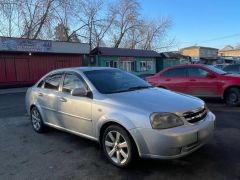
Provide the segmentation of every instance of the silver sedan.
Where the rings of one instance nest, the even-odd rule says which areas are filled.
[[[42,78],[32,87],[28,89],[26,96],[26,106],[34,130],[39,133],[43,133],[47,126],[59,129],[99,142],[106,156],[110,162],[117,166],[122,167],[128,166],[136,157],[166,159],[182,157],[194,151],[203,145],[212,134],[214,129],[215,119],[214,114],[209,111],[203,101],[197,98],[163,89],[150,86],[147,82],[131,74],[121,70],[113,68],[87,67],[54,70]]]

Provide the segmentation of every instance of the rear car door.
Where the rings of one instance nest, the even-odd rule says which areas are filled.
[[[58,100],[59,105],[58,109],[59,113],[59,119],[61,123],[61,126],[69,130],[70,130],[87,135],[92,135],[93,133],[92,116],[91,111],[92,113],[92,99],[87,97],[73,96],[71,95],[71,91],[76,88],[85,88],[86,90],[90,90],[89,89],[83,78],[78,74],[73,72],[69,72],[64,75],[64,77],[63,82],[61,90],[61,94]]]
[[[190,94],[195,96],[210,97],[217,97],[218,95],[218,91],[219,85],[218,78],[213,76],[214,77],[209,77],[208,74],[212,74],[212,72],[210,72],[202,68],[198,67],[189,67],[187,68],[188,72],[188,80],[187,85],[189,93]]]
[[[61,82],[63,73],[55,73],[57,74],[52,74],[46,77],[42,84],[40,82],[41,88],[39,88],[37,93],[38,97],[38,102],[39,104],[42,109],[43,115],[42,113],[44,120],[48,123],[50,123],[55,125],[59,125],[57,110],[58,108],[59,91],[59,87]]]
[[[187,72],[185,67],[177,67],[179,68],[170,69],[166,71],[161,74],[160,73],[161,78],[161,82],[158,83],[161,84],[168,89],[173,91],[185,93],[189,93],[187,91],[186,85],[187,79]]]

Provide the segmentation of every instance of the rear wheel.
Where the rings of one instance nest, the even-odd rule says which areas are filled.
[[[36,107],[33,107],[31,110],[31,117],[30,117],[33,129],[37,132],[40,133],[44,132],[45,128],[46,128],[42,120],[42,118],[40,114],[40,113]]]
[[[129,135],[126,131],[126,130],[119,126],[113,125],[114,126],[109,126],[105,131],[102,138],[102,144],[103,150],[106,156],[110,162],[116,166],[121,167],[126,167],[130,165],[133,160],[134,152],[134,145]]]
[[[240,89],[238,88],[233,88],[229,89],[226,93],[225,98],[225,102],[226,100],[227,105],[232,106],[239,106],[240,104]]]

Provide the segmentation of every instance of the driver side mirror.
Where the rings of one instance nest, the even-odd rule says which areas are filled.
[[[211,73],[207,73],[206,77],[209,78],[216,78],[216,75]]]
[[[76,88],[71,91],[71,95],[74,96],[87,97],[88,95],[88,91],[84,88]]]

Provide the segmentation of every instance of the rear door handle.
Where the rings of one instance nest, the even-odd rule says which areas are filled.
[[[60,101],[63,102],[67,102],[67,99],[63,98],[60,98]]]
[[[38,96],[43,96],[43,93],[38,93]]]
[[[194,79],[190,79],[190,81],[197,81]]]
[[[171,79],[167,79],[164,81],[171,81]]]

